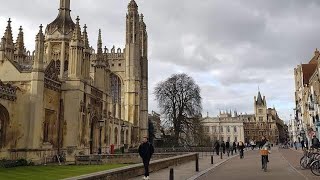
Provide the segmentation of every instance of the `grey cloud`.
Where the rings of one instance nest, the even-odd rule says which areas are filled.
[[[299,0],[282,1],[276,0],[259,1],[255,0],[203,0],[199,1],[189,0],[136,0],[139,6],[140,13],[144,13],[148,30],[150,51],[149,62],[149,109],[157,110],[157,106],[151,93],[156,83],[168,77],[172,74],[183,71],[193,76],[202,88],[204,107],[208,108],[211,114],[217,113],[217,108],[224,106],[238,109],[245,112],[252,110],[252,96],[256,94],[258,84],[262,88],[271,104],[275,103],[281,107],[281,111],[287,115],[293,105],[293,75],[292,70],[296,64],[307,61],[312,57],[314,49],[319,46],[320,38],[318,34],[320,27],[318,21],[320,14],[320,2],[316,0],[303,1]],[[79,14],[81,25],[88,24],[90,43],[95,48],[98,29],[102,28],[103,44],[110,47],[114,44],[123,48],[125,37],[125,20],[126,8],[128,1],[111,0],[107,1],[101,0],[72,0],[72,14],[74,18]],[[17,19],[22,25],[31,32],[25,32],[28,48],[33,49],[36,30],[40,23],[49,23],[57,16],[58,1],[46,0],[23,1],[13,0],[8,1],[0,0],[1,4],[0,11],[0,25],[10,17]],[[0,33],[4,32],[4,26],[0,26]],[[14,28],[15,34],[18,28]]]

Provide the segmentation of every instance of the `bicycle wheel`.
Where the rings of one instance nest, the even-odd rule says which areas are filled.
[[[300,165],[301,169],[306,169],[308,165],[308,160],[307,156],[303,156],[300,160]]]
[[[317,161],[313,161],[310,166],[311,170],[312,173],[317,176],[320,176],[320,160],[315,160]]]
[[[267,170],[267,160],[266,156],[263,156],[263,169],[265,173]]]

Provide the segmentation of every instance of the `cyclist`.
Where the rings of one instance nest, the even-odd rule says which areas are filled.
[[[266,150],[270,151],[271,147],[270,143],[269,142],[265,137],[266,136],[262,136],[262,141],[261,139],[260,145],[263,147],[260,149],[265,150]],[[263,170],[263,157],[261,154],[261,158],[262,168]],[[266,155],[267,162],[269,162],[268,157],[268,155]]]

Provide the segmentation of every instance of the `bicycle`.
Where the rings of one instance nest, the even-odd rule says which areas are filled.
[[[312,173],[317,176],[320,176],[320,160],[316,160],[314,161],[310,164],[310,168]]]
[[[262,157],[262,168],[266,173],[267,169],[267,165],[268,161],[267,163],[267,157],[269,153],[269,151],[267,150],[260,150],[260,154]]]
[[[310,168],[312,163],[316,160],[320,160],[320,154],[319,154],[317,149],[309,149],[311,150],[306,150],[304,151],[304,155],[305,156],[301,157],[300,162],[301,169],[305,169]]]

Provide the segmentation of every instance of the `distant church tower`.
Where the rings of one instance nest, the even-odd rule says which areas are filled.
[[[266,100],[264,95],[262,99],[262,97],[260,91],[258,91],[258,97],[254,96],[254,106],[255,116],[256,122],[266,122],[267,120],[267,105]]]

